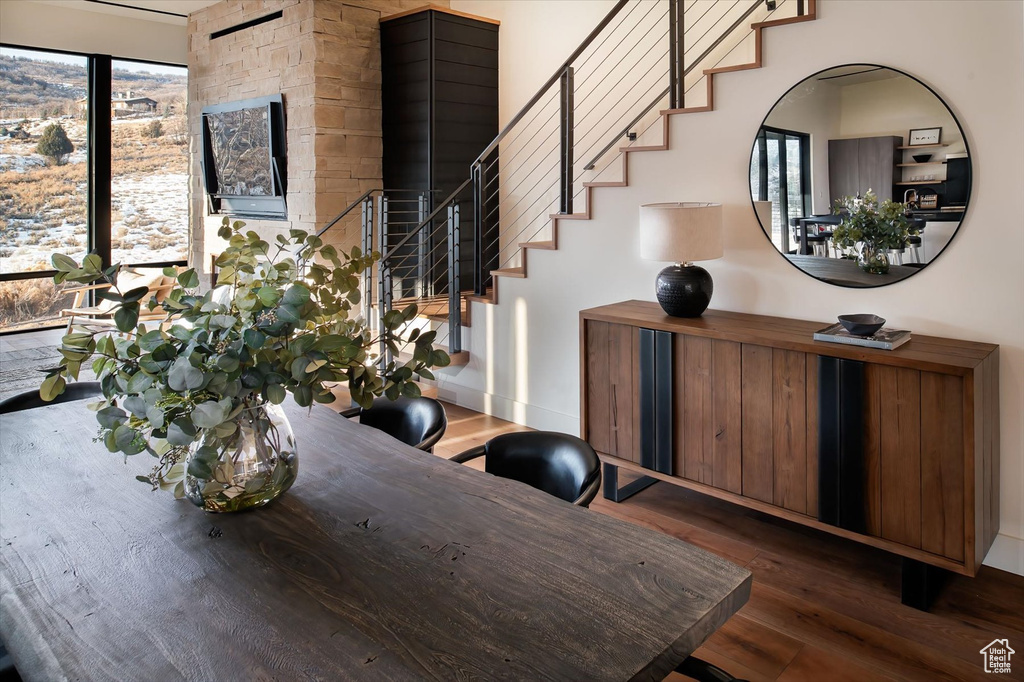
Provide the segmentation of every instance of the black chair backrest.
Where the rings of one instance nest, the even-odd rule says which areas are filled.
[[[496,476],[517,480],[568,502],[576,502],[586,507],[592,499],[580,501],[581,495],[600,477],[600,461],[592,447],[583,440],[567,434],[552,432],[533,431],[504,434],[492,439],[485,444],[485,471]]]
[[[431,398],[421,397],[419,398],[400,398],[394,401],[383,398],[376,398],[371,407],[360,411],[359,422],[385,432],[406,444],[430,452],[433,446],[444,434],[447,424],[446,414],[440,402]]]
[[[35,408],[53,404],[82,399],[101,395],[100,383],[96,381],[80,382],[69,383],[65,388],[64,392],[53,400],[48,402],[41,398],[38,389],[24,392],[0,401],[0,414],[5,414],[22,410]]]

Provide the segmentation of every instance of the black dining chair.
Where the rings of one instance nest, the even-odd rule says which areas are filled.
[[[100,383],[96,381],[80,382],[69,383],[65,388],[64,392],[51,401],[44,401],[41,397],[38,389],[23,392],[7,398],[0,402],[0,414],[5,414],[22,410],[35,408],[53,404],[99,396],[101,395]]]
[[[517,480],[578,506],[588,507],[598,492],[601,480],[599,459],[592,447],[584,441],[574,436],[553,432],[530,431],[505,434],[496,437],[481,445],[451,457],[451,461],[464,463],[481,456],[485,457],[485,471],[496,476]]]
[[[402,397],[393,401],[383,397],[375,399],[369,408],[356,407],[339,413],[344,417],[358,417],[360,424],[372,427],[384,432],[407,444],[427,452],[432,452],[434,446],[444,434],[447,426],[447,418],[443,405],[438,401],[427,397],[409,398]]]

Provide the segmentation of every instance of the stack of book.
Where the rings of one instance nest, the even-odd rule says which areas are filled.
[[[835,323],[814,333],[814,340],[827,342],[861,346],[889,350],[895,349],[910,340],[911,332],[907,330],[901,330],[883,327],[870,336],[860,336],[852,334],[839,323]]]

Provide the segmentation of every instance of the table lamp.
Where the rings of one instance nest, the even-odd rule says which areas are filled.
[[[699,317],[708,306],[713,292],[713,283],[710,274],[692,262],[720,258],[723,254],[721,234],[721,204],[700,202],[646,204],[640,207],[640,242],[641,258],[654,261],[672,261],[676,263],[663,269],[658,275],[656,282],[656,295],[663,309],[668,315],[678,317]]]

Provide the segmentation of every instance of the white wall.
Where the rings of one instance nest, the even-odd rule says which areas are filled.
[[[0,0],[0,42],[22,46],[59,49],[74,52],[108,54],[117,57],[185,64],[187,56],[186,26],[183,19],[145,20],[96,11],[80,10],[70,7],[29,0]],[[155,19],[158,15],[138,13]]]
[[[1018,203],[1024,180],[1024,4],[1017,2],[986,1],[930,3],[926,13],[913,1],[886,2],[886,21],[880,22],[872,0],[820,1],[818,22],[770,28],[765,37],[765,68],[716,77],[716,112],[673,117],[671,151],[631,155],[630,188],[596,190],[592,221],[562,223],[558,252],[530,252],[528,279],[500,281],[500,306],[473,305],[469,366],[448,371],[440,385],[440,395],[542,428],[578,432],[579,402],[578,310],[631,298],[653,300],[653,279],[663,264],[640,261],[636,236],[639,204],[672,200],[710,200],[724,203],[726,256],[705,265],[715,279],[715,308],[823,321],[847,311],[871,311],[915,332],[1001,344],[1001,532],[986,562],[1024,575],[1024,220]],[[748,182],[749,147],[766,112],[786,89],[818,70],[849,62],[881,63],[919,77],[949,103],[964,129],[975,161],[972,201],[957,238],[932,266],[907,281],[873,291],[831,287],[800,273],[782,259],[762,233],[750,205]],[[502,19],[501,95],[505,112],[524,102],[603,13],[609,3],[567,2],[561,3],[509,2],[452,1],[452,8]],[[912,25],[916,34],[951,37],[907,47],[906,27]]]
[[[831,214],[829,183],[828,140],[840,137],[841,105],[840,88],[831,82],[815,80],[803,83],[775,106],[766,120],[766,125],[810,134],[811,156],[812,214]]]

